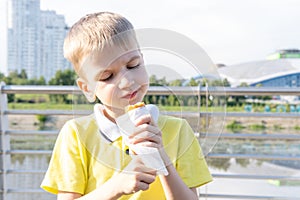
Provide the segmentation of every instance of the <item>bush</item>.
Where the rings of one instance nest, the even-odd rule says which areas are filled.
[[[245,128],[241,123],[235,120],[230,123],[226,125],[226,128],[233,131],[234,132],[240,131],[241,130]]]
[[[258,130],[265,130],[266,128],[267,127],[263,124],[252,124],[254,125],[250,125],[249,128],[249,129],[257,131]]]
[[[40,124],[41,123],[46,123],[49,119],[50,117],[48,115],[44,115],[40,114],[41,115],[37,115],[36,117]]]

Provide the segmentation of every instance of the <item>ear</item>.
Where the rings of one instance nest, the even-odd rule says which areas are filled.
[[[88,84],[84,79],[80,78],[79,77],[76,81],[78,86],[83,93],[86,97],[88,101],[92,103],[93,102],[96,100],[96,97],[93,90],[90,90],[90,88]]]

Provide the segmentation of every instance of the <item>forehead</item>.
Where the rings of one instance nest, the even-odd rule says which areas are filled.
[[[93,65],[97,65],[97,66],[101,65],[101,67],[107,67],[116,62],[121,62],[121,61],[125,62],[133,56],[140,53],[137,45],[130,45],[132,46],[127,46],[126,48],[122,46],[116,46],[108,47],[104,50],[100,52],[96,52],[94,53],[90,56],[90,60]]]
[[[83,74],[87,78],[89,77],[86,75],[93,73],[93,75],[95,75],[94,73],[98,73],[99,71],[103,71],[114,66],[123,65],[130,61],[132,59],[138,56],[141,57],[141,53],[139,48],[137,44],[135,43],[134,43],[130,45],[125,46],[127,47],[122,46],[118,46],[112,45],[114,46],[107,47],[101,51],[95,51],[88,56],[87,57],[81,65],[80,74]]]

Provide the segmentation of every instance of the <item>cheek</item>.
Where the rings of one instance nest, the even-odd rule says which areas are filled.
[[[141,85],[148,85],[149,83],[149,78],[147,73],[145,69],[141,69],[137,75],[136,74],[137,82]]]
[[[103,102],[111,101],[113,96],[115,96],[117,91],[116,91],[115,87],[114,87],[111,85],[102,86],[101,84],[97,87],[96,96]]]

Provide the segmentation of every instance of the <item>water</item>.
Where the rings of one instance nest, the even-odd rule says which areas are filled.
[[[292,180],[288,182],[284,181],[279,182],[275,180],[255,179],[241,179],[219,178],[214,178],[214,181],[200,188],[200,193],[205,194],[205,193],[216,194],[236,195],[259,196],[274,196],[279,198],[276,199],[284,199],[278,197],[282,197],[294,200],[300,197],[300,184],[298,180],[294,185]],[[261,176],[270,175],[288,176],[295,177],[300,177],[300,171],[286,167],[276,165],[266,162],[261,163],[251,159],[247,166],[242,166],[234,161],[235,160],[230,160],[230,166],[225,170],[221,169],[211,168],[211,172],[215,174],[225,173],[234,175],[237,174],[242,174],[263,175]],[[220,198],[209,198],[209,200],[213,199],[217,200]]]
[[[218,178],[214,178],[214,181],[200,188],[200,193],[204,194],[206,193],[215,194],[256,196],[274,196],[280,199],[287,198],[293,200],[297,197],[300,197],[300,180],[282,180],[250,179]],[[228,158],[222,159],[219,158],[213,159],[208,158],[207,161],[212,174],[230,174],[234,175],[239,174],[245,175],[278,176],[300,177],[300,161],[264,160]],[[265,155],[288,156],[300,156],[300,146],[299,141],[285,140],[269,140],[265,139],[261,140],[255,139],[219,139],[217,143],[214,147],[211,153],[242,154]],[[218,200],[220,198],[209,198],[209,200],[214,199]]]
[[[292,181],[291,183],[279,186],[267,180],[229,179],[219,178],[215,178],[213,182],[199,189],[202,192],[232,194],[254,195],[296,196],[296,191],[300,191],[300,185],[299,181],[295,186]],[[263,175],[300,176],[300,171],[289,167],[285,167],[273,164],[268,161],[255,160],[237,159],[230,158],[232,159],[207,159],[210,169],[212,173],[241,174]],[[215,148],[216,152],[224,152],[225,148],[229,152],[239,151],[238,153],[254,153],[250,151],[263,151],[259,153],[271,153],[266,150],[265,145],[267,144],[269,151],[274,150],[277,154],[284,151],[289,154],[290,147],[294,146],[298,151],[299,156],[300,147],[294,142],[285,142],[286,147],[282,147],[283,143],[273,144],[273,148],[269,148],[270,142],[272,141],[251,141],[238,141],[232,142],[219,141],[220,142]],[[46,155],[13,155],[11,159],[11,168],[19,170],[45,170],[47,169],[50,156]],[[29,174],[9,174],[8,177],[9,183],[8,187],[16,189],[38,189],[43,178],[43,173],[39,173],[35,174],[31,173]],[[25,193],[19,194],[17,193],[9,194],[9,199],[13,200],[18,199],[28,200],[35,199],[51,200],[56,199],[56,195],[51,195],[45,192],[40,193]]]
[[[200,188],[201,193],[226,194],[257,195],[295,197],[297,196],[300,189],[300,184],[291,186],[287,185],[278,186],[276,183],[273,183],[269,180],[233,179],[215,178],[213,182],[205,186]],[[230,160],[228,169],[218,169],[215,167],[211,167],[210,169],[212,173],[241,174],[266,175],[275,175],[277,174],[291,176],[300,176],[299,170],[296,170],[271,164],[267,162],[261,163],[253,160],[245,166],[237,163],[233,160]],[[8,176],[10,188],[27,189],[38,189],[43,177],[43,174],[10,174]],[[46,170],[48,160],[47,156],[27,156],[21,161],[16,161],[12,164],[12,168],[17,169],[29,169]],[[8,195],[8,199],[15,200],[15,199],[32,200],[38,199],[49,200],[53,200],[57,197],[44,192],[42,193],[21,193],[23,194],[14,193]]]
[[[24,192],[20,193],[14,193],[8,194],[8,200],[22,199],[23,200],[34,200],[39,199],[48,200],[52,200],[56,199],[56,196],[47,193],[42,191],[39,187],[43,178],[44,173],[30,173],[24,174],[8,174],[8,188],[26,190],[40,190],[40,192],[36,193],[31,192],[29,193]],[[30,155],[22,156],[12,156],[11,161],[11,169],[22,170],[37,170],[46,171],[48,164],[49,160],[49,156],[41,155],[35,155],[37,156]]]
[[[300,182],[290,181],[280,185],[275,181],[265,180],[235,179],[215,178],[213,182],[199,189],[201,193],[207,192],[217,194],[230,194],[253,195],[281,196],[292,197],[300,196],[296,193],[300,190]],[[232,140],[220,139],[211,141],[208,139],[202,146],[205,152],[216,153],[241,154],[286,155],[300,156],[300,146],[299,141],[272,140],[238,139],[230,139]],[[285,162],[272,161],[275,163],[265,160],[253,160],[229,158],[227,159],[207,159],[208,164],[212,173],[233,174],[245,174],[278,175],[296,177],[300,177],[299,171],[299,161],[295,162]],[[20,173],[16,174],[8,174],[8,188],[14,189],[39,190],[39,193],[12,193],[8,194],[8,199],[13,200],[17,199],[30,200],[40,199],[47,200],[53,200],[57,197],[42,191],[39,187],[44,175],[43,173],[33,173],[25,174]],[[12,155],[11,160],[11,169],[22,170],[37,170],[46,171],[50,157],[49,155]],[[11,149],[52,149],[56,136],[52,137],[46,136],[24,136],[16,138],[12,137],[11,144]],[[25,124],[34,121],[22,118],[24,120],[22,124],[19,120],[15,120],[19,123],[10,129],[33,130],[32,124]],[[292,131],[284,129],[276,132],[284,134]],[[66,121],[57,119],[57,122],[61,122]],[[60,129],[61,124],[54,129]],[[265,133],[269,134],[268,130],[264,130]],[[211,128],[210,132],[214,132]],[[294,133],[299,135],[299,132]]]

